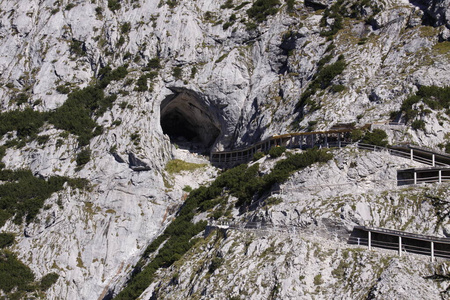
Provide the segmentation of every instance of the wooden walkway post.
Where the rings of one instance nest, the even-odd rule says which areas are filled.
[[[414,159],[413,153],[413,149],[410,149],[410,160],[413,161]]]
[[[438,177],[438,182],[441,183],[442,183],[442,170],[439,170],[438,173],[439,174]]]
[[[434,243],[432,240],[431,243],[430,247],[431,253],[431,262],[434,262]]]
[[[417,173],[418,172],[414,171],[414,185],[418,184],[417,183]]]
[[[371,248],[371,231],[368,231],[368,249],[370,252]]]
[[[435,167],[435,154],[432,154],[432,166]]]
[[[399,246],[398,253],[399,251],[399,256],[402,256],[402,240],[401,236],[397,237],[399,238],[399,243],[398,241]]]

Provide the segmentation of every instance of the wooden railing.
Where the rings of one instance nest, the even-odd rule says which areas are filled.
[[[411,159],[415,161],[435,167],[437,166],[444,167],[450,165],[450,155],[437,150],[427,148],[413,145],[397,145],[389,148],[360,143],[354,143],[349,136],[352,129],[341,129],[325,131],[309,132],[293,133],[281,135],[275,135],[271,137],[247,147],[233,150],[211,152],[210,157],[211,163],[217,166],[226,167],[231,167],[246,162],[251,161],[257,152],[268,152],[272,147],[281,146],[285,146],[288,148],[299,148],[303,149],[315,147],[332,148],[336,147],[340,148],[352,144],[356,144],[359,149],[375,151],[386,151],[393,155]]]

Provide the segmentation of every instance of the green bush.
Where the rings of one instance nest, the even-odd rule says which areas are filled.
[[[234,7],[233,2],[232,0],[228,0],[224,3],[226,4],[221,5],[220,8],[223,9],[229,9]]]
[[[415,130],[425,130],[425,122],[422,120],[415,120],[411,123],[411,127]]]
[[[74,3],[70,3],[66,5],[65,10],[68,11],[75,7],[75,4]]]
[[[96,16],[99,18],[101,18],[103,13],[103,8],[99,6],[95,8]]]
[[[281,156],[286,150],[286,147],[282,146],[276,146],[278,147],[273,147],[269,150],[269,154],[271,158],[277,158]]]
[[[115,11],[120,9],[121,7],[121,5],[119,1],[117,0],[108,0],[108,8],[112,11],[114,12]]]
[[[318,66],[319,71],[324,65],[330,62],[333,57],[333,55],[331,54],[329,54],[325,56],[320,59],[317,64]]]
[[[345,60],[341,59],[339,60],[338,60],[334,63],[324,67],[321,70],[317,75],[316,79],[314,81],[314,85],[316,85],[322,89],[324,89],[329,86],[330,86],[332,80],[338,75],[342,73],[346,66],[346,64]]]
[[[354,129],[353,131],[352,129],[351,135],[350,137],[352,141],[356,142],[360,140],[364,137],[364,132],[362,130],[358,129]]]
[[[303,109],[308,103],[311,107],[311,111],[317,110],[319,107],[314,103],[310,101],[310,97],[316,93],[320,89],[325,89],[331,85],[332,80],[343,72],[346,66],[346,62],[343,56],[339,56],[337,61],[334,63],[320,68],[314,77],[312,81],[306,90],[302,95],[299,101],[296,106],[297,109],[300,108],[303,115]]]
[[[224,29],[222,30],[227,30],[229,27],[233,25],[233,22],[227,22],[225,23],[224,23],[222,27]]]
[[[174,67],[173,70],[173,76],[177,79],[182,79],[182,68],[177,66],[178,67]]]
[[[234,11],[238,11],[239,10],[245,6],[251,3],[250,1],[245,1],[243,2],[237,6],[233,8]]]
[[[147,68],[148,70],[153,69],[160,69],[161,67],[161,63],[159,58],[157,57],[151,59],[150,60],[147,65]]]
[[[315,285],[319,285],[323,284],[323,281],[322,276],[323,275],[319,274],[315,276],[314,279],[314,283]]]
[[[253,157],[253,161],[256,161],[260,159],[266,155],[262,152],[256,152]]]
[[[120,47],[121,46],[125,43],[125,39],[124,36],[121,35],[119,39],[116,44],[116,47]]]
[[[270,197],[268,198],[264,201],[264,203],[265,205],[270,206],[279,204],[283,202],[282,198],[278,197]]]
[[[191,69],[191,73],[190,77],[191,79],[195,78],[195,74],[196,75],[198,70],[197,70],[196,66],[193,66]]]
[[[0,248],[2,248],[2,249],[11,245],[15,242],[15,235],[11,233],[0,233]]]
[[[364,0],[360,1],[354,1],[350,6],[348,1],[342,0],[338,0],[324,11],[323,16],[321,20],[321,27],[328,27],[328,19],[332,19],[333,23],[329,26],[329,30],[323,30],[321,33],[322,36],[332,37],[341,29],[343,28],[343,23],[344,17],[353,18],[359,20],[366,17],[366,22],[373,19],[373,17],[381,11],[377,4],[373,1]],[[366,15],[369,10],[371,13],[370,15]]]
[[[42,207],[46,199],[50,197],[52,193],[56,192],[62,189],[64,184],[68,179],[64,177],[53,176],[46,180],[34,177],[30,170],[25,170],[13,171],[12,170],[0,170],[0,181],[5,181],[0,186],[0,228],[6,220],[14,216],[14,222],[21,225],[24,215],[27,223],[32,221]]]
[[[79,142],[81,146],[86,145],[93,136],[93,130],[97,125],[95,121],[91,118],[92,113],[104,105],[103,101],[105,97],[103,92],[101,89],[94,87],[86,87],[86,88],[70,93],[65,103],[54,111],[54,112],[50,117],[50,121],[56,128],[65,130],[79,137]]]
[[[43,145],[47,143],[50,138],[50,136],[48,135],[41,135],[37,137],[37,141],[39,145]]]
[[[52,194],[61,190],[66,182],[73,188],[78,189],[89,189],[89,183],[86,179],[72,178],[53,176],[45,180],[41,178],[34,177],[30,170],[19,170],[15,171],[4,169],[0,169],[0,180],[2,183],[0,186],[0,227],[4,225],[7,220],[14,216],[13,222],[19,225],[22,223],[24,216],[27,223],[31,222],[39,212],[45,202]],[[8,244],[12,239],[7,233],[0,236],[0,244],[4,246]]]
[[[139,77],[136,83],[135,91],[144,92],[148,90],[147,80],[147,76],[145,75],[143,75]]]
[[[44,124],[45,120],[47,119],[48,113],[44,113],[35,111],[30,108],[26,108],[25,110],[21,111],[11,111],[0,113],[0,137],[7,133],[7,132],[16,131],[19,139],[31,137],[36,137],[39,130]]]
[[[209,273],[213,273],[216,270],[224,263],[224,259],[221,257],[217,257],[217,256],[212,259],[212,260],[208,270]]]
[[[438,110],[445,109],[450,116],[450,87],[425,86],[421,86],[415,95],[412,95],[403,101],[400,111],[403,115],[407,123],[412,120],[420,113],[424,113],[428,112],[424,108],[419,106],[418,108],[413,109],[413,106],[421,101],[428,105],[432,110]],[[420,123],[416,122],[415,126],[420,126]]]
[[[58,280],[59,276],[58,274],[54,273],[50,273],[44,276],[43,276],[40,282],[40,288],[42,291],[46,291],[47,290]]]
[[[97,75],[99,80],[98,79],[98,84],[97,84],[100,89],[103,89],[109,85],[111,81],[117,81],[122,79],[125,78],[128,73],[128,66],[127,64],[123,66],[121,66],[113,70],[108,66],[104,67],[100,69]]]
[[[130,32],[131,28],[131,26],[130,22],[125,22],[121,25],[120,29],[122,34],[126,34]]]
[[[190,193],[188,192],[191,192],[193,190],[191,186],[187,185],[182,189],[184,192]]]
[[[61,94],[66,94],[70,93],[70,89],[69,86],[65,85],[59,85],[56,87],[56,91]]]
[[[339,84],[338,85],[334,85],[331,87],[331,91],[335,93],[339,93],[345,90],[347,88],[343,85]]]
[[[294,11],[295,0],[286,0],[286,6],[287,4],[286,11],[290,13]]]
[[[30,269],[20,261],[17,259],[16,255],[9,251],[3,250],[0,253],[1,258],[0,263],[0,289],[7,294],[12,292],[16,287],[18,292],[23,292],[31,289],[31,285],[34,280],[34,275]]]
[[[267,17],[271,15],[275,15],[278,11],[278,6],[281,5],[280,1],[278,0],[256,0],[252,5],[252,7],[247,10],[248,17],[259,23],[264,22],[267,18]]]
[[[406,122],[413,119],[417,116],[418,112],[417,110],[412,108],[414,104],[415,104],[421,101],[421,97],[416,95],[413,95],[404,100],[401,107],[401,112],[403,112],[405,117]]]
[[[85,49],[84,47],[84,43],[80,41],[73,39],[70,42],[69,46],[69,50],[71,54],[79,56],[83,56],[86,55]]]
[[[76,161],[77,166],[82,166],[86,164],[90,161],[91,157],[91,150],[89,149],[83,149],[83,150],[79,152],[77,156]]]
[[[447,142],[445,145],[445,152],[450,154],[450,142]]]
[[[29,96],[25,93],[21,93],[17,94],[14,98],[14,102],[15,101],[17,105],[20,105],[28,102],[29,98]]]
[[[380,129],[375,129],[371,132],[367,132],[364,136],[362,140],[362,143],[379,146],[384,147],[388,145],[387,137],[388,139],[386,132]]]

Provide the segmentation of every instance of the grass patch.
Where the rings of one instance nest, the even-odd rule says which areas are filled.
[[[169,161],[166,165],[165,170],[170,174],[174,174],[179,173],[182,171],[193,171],[197,169],[205,167],[208,164],[199,164],[186,162],[182,160],[176,159]]]
[[[446,56],[450,57],[450,41],[442,41],[444,42],[436,43],[433,47],[433,51],[441,55],[448,55]]]

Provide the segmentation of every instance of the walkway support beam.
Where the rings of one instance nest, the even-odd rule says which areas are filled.
[[[368,249],[370,252],[371,248],[371,231],[368,231]]]
[[[414,171],[414,185],[418,184],[417,183],[417,173],[418,172]]]
[[[399,238],[398,242],[399,246],[398,253],[399,251],[399,256],[402,256],[402,238],[401,236],[397,237]]]

